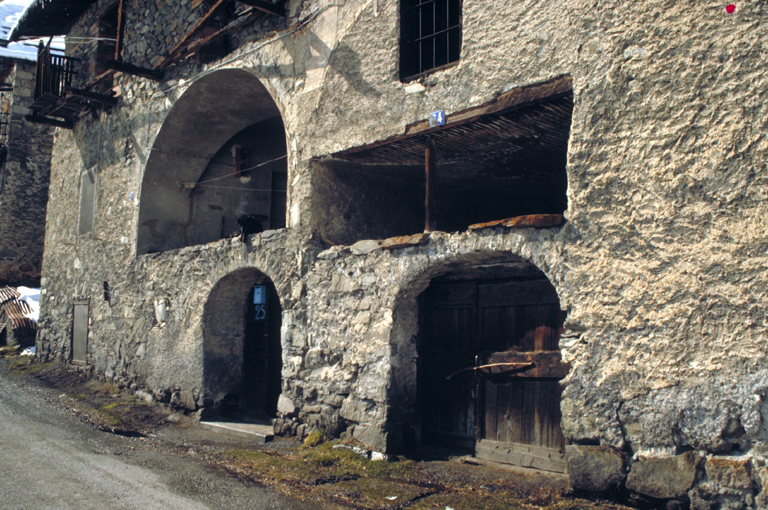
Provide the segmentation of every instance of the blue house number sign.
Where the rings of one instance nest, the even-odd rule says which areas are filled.
[[[445,124],[445,115],[443,109],[435,112],[431,113],[429,117],[430,127],[440,126]]]
[[[255,312],[255,320],[261,320],[265,319],[266,315],[266,286],[262,285],[256,285],[253,289],[253,301]]]

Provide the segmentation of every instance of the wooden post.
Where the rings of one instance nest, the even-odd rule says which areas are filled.
[[[435,190],[434,185],[436,172],[435,155],[435,147],[434,142],[431,137],[427,136],[426,142],[425,159],[426,184],[425,207],[425,232],[429,233],[435,230],[436,226],[435,219],[434,205],[435,201]]]
[[[117,38],[114,59],[118,61],[122,61],[123,40],[124,36],[125,24],[125,0],[120,0],[118,9],[118,23],[116,37]]]

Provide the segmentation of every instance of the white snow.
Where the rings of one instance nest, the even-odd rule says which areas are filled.
[[[36,61],[37,57],[37,46],[40,40],[31,40],[20,42],[15,42],[9,43],[8,39],[26,8],[34,1],[32,0],[0,0],[0,57],[20,59],[25,60]],[[63,37],[55,37],[52,43],[52,48],[58,49],[63,51],[65,46]],[[47,44],[47,39],[43,41]]]
[[[21,294],[17,301],[25,301],[31,310],[31,312],[25,315],[28,318],[37,323],[39,319],[40,301],[40,288],[17,287],[17,291]]]

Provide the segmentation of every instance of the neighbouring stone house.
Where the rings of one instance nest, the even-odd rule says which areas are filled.
[[[51,153],[53,145],[54,130],[51,126],[29,123],[24,120],[28,107],[34,99],[37,50],[22,43],[9,43],[9,35],[15,24],[15,19],[23,9],[23,1],[8,2],[3,0],[0,4],[0,285],[39,285],[42,263]]]
[[[726,4],[693,2],[406,0],[330,1],[50,0],[31,4],[16,37],[66,34],[68,59],[58,64],[70,82],[33,105],[38,121],[56,124],[45,244],[38,356],[57,359],[191,411],[237,414],[249,410],[276,417],[277,432],[300,435],[319,428],[392,453],[432,443],[508,463],[570,473],[573,487],[595,491],[626,490],[651,502],[674,500],[693,505],[766,505],[768,417],[766,352],[766,157],[768,153],[765,63],[766,5],[755,1]],[[241,242],[238,222],[252,225]]]

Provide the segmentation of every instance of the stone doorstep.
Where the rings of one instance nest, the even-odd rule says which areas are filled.
[[[219,433],[226,434],[247,439],[252,439],[258,443],[265,443],[270,441],[274,438],[273,425],[267,425],[243,423],[219,422],[206,422],[202,421],[198,424],[204,429]]]

